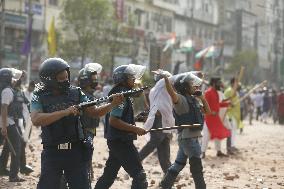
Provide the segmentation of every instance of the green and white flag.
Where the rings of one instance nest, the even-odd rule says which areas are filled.
[[[202,58],[200,57],[208,58],[213,57],[215,53],[216,49],[216,47],[212,45],[213,46],[210,46],[198,52],[195,56],[195,58]]]
[[[193,42],[190,38],[189,40],[187,40],[183,42],[180,44],[180,48],[178,50],[177,48],[177,52],[186,53],[187,52],[191,52],[193,49]]]
[[[173,47],[174,43],[175,45],[176,39],[176,34],[174,33],[172,33],[170,38],[168,39],[164,48],[163,51],[164,52],[168,50],[168,48]]]

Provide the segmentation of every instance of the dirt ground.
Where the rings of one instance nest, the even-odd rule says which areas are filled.
[[[236,155],[224,158],[220,158],[216,157],[216,153],[213,142],[210,142],[206,158],[203,161],[205,179],[207,184],[207,189],[244,189],[248,188],[253,189],[284,189],[284,126],[275,125],[270,122],[270,124],[265,124],[255,121],[252,126],[245,122],[244,134],[237,134],[237,146],[241,151]],[[19,175],[27,180],[22,183],[12,183],[8,182],[8,177],[0,177],[0,189],[35,189],[40,173],[40,159],[41,147],[39,135],[40,130],[34,127],[32,138],[27,149],[27,162],[36,170],[29,176]],[[98,135],[95,139],[95,148],[93,162],[95,177],[91,185],[94,186],[98,177],[102,174],[103,169],[108,153],[105,139],[103,137],[102,126],[98,131]],[[146,170],[150,189],[160,188],[157,186],[163,175],[156,156],[153,154],[143,161],[144,170]],[[175,184],[175,189],[185,189],[194,188],[194,184],[189,169],[189,165],[187,165],[180,174],[179,179]],[[131,180],[124,170],[121,169],[112,189],[126,189],[130,188]],[[177,150],[176,136],[174,136],[171,147],[171,159],[173,163]],[[136,142],[137,147],[141,148],[146,142],[144,137],[140,137]],[[225,140],[222,145],[223,151],[225,151]]]

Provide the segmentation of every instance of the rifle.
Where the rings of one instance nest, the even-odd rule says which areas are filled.
[[[106,102],[110,102],[112,101],[112,97],[110,96],[105,96],[107,97],[102,97],[93,101],[84,102],[77,105],[78,109],[82,109],[88,107],[100,104]],[[148,89],[148,86],[144,86],[146,87],[136,88],[138,89],[133,89],[119,93],[117,94],[122,94],[125,98],[129,97],[133,97],[140,93],[141,93],[145,90]]]

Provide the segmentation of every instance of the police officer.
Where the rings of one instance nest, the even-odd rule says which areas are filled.
[[[13,102],[10,106],[10,112],[14,115],[12,115],[19,132],[20,136],[21,147],[20,162],[20,172],[24,174],[29,174],[33,171],[32,167],[26,164],[26,152],[25,154],[26,143],[23,139],[23,135],[25,131],[24,124],[24,106],[26,106],[29,102],[24,93],[22,89],[22,81],[24,78],[24,72],[22,72],[21,78],[14,82],[13,87]],[[8,151],[4,151],[2,155],[2,162],[1,166],[6,168],[6,166],[8,162],[9,155]]]
[[[84,140],[83,132],[78,119],[79,112],[76,105],[82,102],[88,101],[87,96],[78,88],[70,86],[70,78],[69,65],[63,59],[57,58],[49,58],[42,63],[39,70],[39,75],[41,83],[33,94],[31,106],[31,120],[35,126],[41,126],[42,132],[42,138],[43,150],[41,156],[41,174],[37,188],[42,189],[58,189],[63,171],[70,189],[89,189],[90,185],[88,175],[87,163],[89,162],[89,154],[92,153],[92,147],[88,140]],[[98,107],[94,107],[94,106],[84,109],[84,112],[91,116],[101,116],[107,113],[114,107],[123,101],[123,95],[114,95],[111,103]]]
[[[120,167],[123,167],[126,172],[133,178],[131,189],[143,189],[147,188],[148,184],[146,179],[146,175],[139,158],[138,152],[133,142],[137,137],[137,133],[139,135],[143,135],[147,132],[143,129],[135,126],[132,102],[132,98],[127,98],[124,103],[113,109],[106,117],[105,138],[107,139],[107,143],[109,150],[109,156],[105,166],[103,175],[101,176],[96,184],[95,189],[106,189],[110,188],[117,176]],[[116,68],[113,73],[114,86],[109,93],[110,94],[118,93],[124,91],[132,89],[134,86],[135,79],[138,78],[134,71],[135,69],[130,65],[123,65]]]
[[[170,166],[166,174],[160,184],[163,189],[171,189],[173,185],[175,180],[179,173],[184,167],[186,165],[187,159],[189,159],[190,169],[195,185],[196,189],[205,189],[206,185],[204,179],[202,170],[203,170],[201,159],[201,147],[198,140],[198,137],[201,137],[201,133],[202,127],[204,121],[203,116],[199,102],[201,101],[205,113],[211,112],[207,103],[200,91],[200,87],[202,83],[201,79],[191,73],[187,74],[177,77],[174,83],[175,91],[173,87],[170,83],[168,78],[165,74],[164,77],[167,90],[172,99],[174,106],[174,114],[176,122],[176,125],[184,125],[201,124],[201,127],[197,128],[190,128],[179,130],[178,135],[178,140],[179,148],[175,162]]]
[[[86,64],[84,68],[79,71],[78,82],[79,86],[82,90],[85,95],[91,100],[95,100],[93,94],[97,85],[98,85],[98,75],[101,71],[102,70],[102,66],[100,64],[96,63],[88,63],[90,64]],[[96,134],[96,129],[99,125],[100,120],[99,117],[91,117],[86,114],[83,114],[80,119],[84,130],[85,137],[90,138],[93,142],[93,139]],[[92,161],[92,157],[90,157],[91,161],[90,160],[89,165],[90,177],[93,178]]]
[[[17,120],[22,117],[22,103],[21,98],[17,98],[17,97],[12,85],[12,79],[17,75],[21,75],[15,81],[21,78],[22,71],[11,68],[2,68],[0,71],[1,95],[1,125],[2,127],[1,132],[6,140],[6,142],[3,148],[0,159],[0,174],[5,175],[9,175],[9,182],[21,182],[26,181],[18,176],[20,164],[21,151],[22,141],[20,133],[21,133]],[[9,155],[9,152],[14,152],[15,153],[11,153],[10,174],[7,170],[6,167]],[[9,146],[9,142],[12,144]]]

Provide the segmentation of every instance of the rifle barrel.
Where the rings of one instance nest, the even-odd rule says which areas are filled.
[[[107,96],[105,97],[104,97],[97,99],[93,101],[84,102],[79,104],[78,107],[80,109],[87,107],[88,107],[100,104],[106,102],[112,101],[112,97],[111,96]],[[124,91],[118,94],[123,94],[125,98],[128,97],[132,96],[138,93],[142,92],[149,87],[147,86],[143,87],[137,89],[134,89],[126,91]]]

